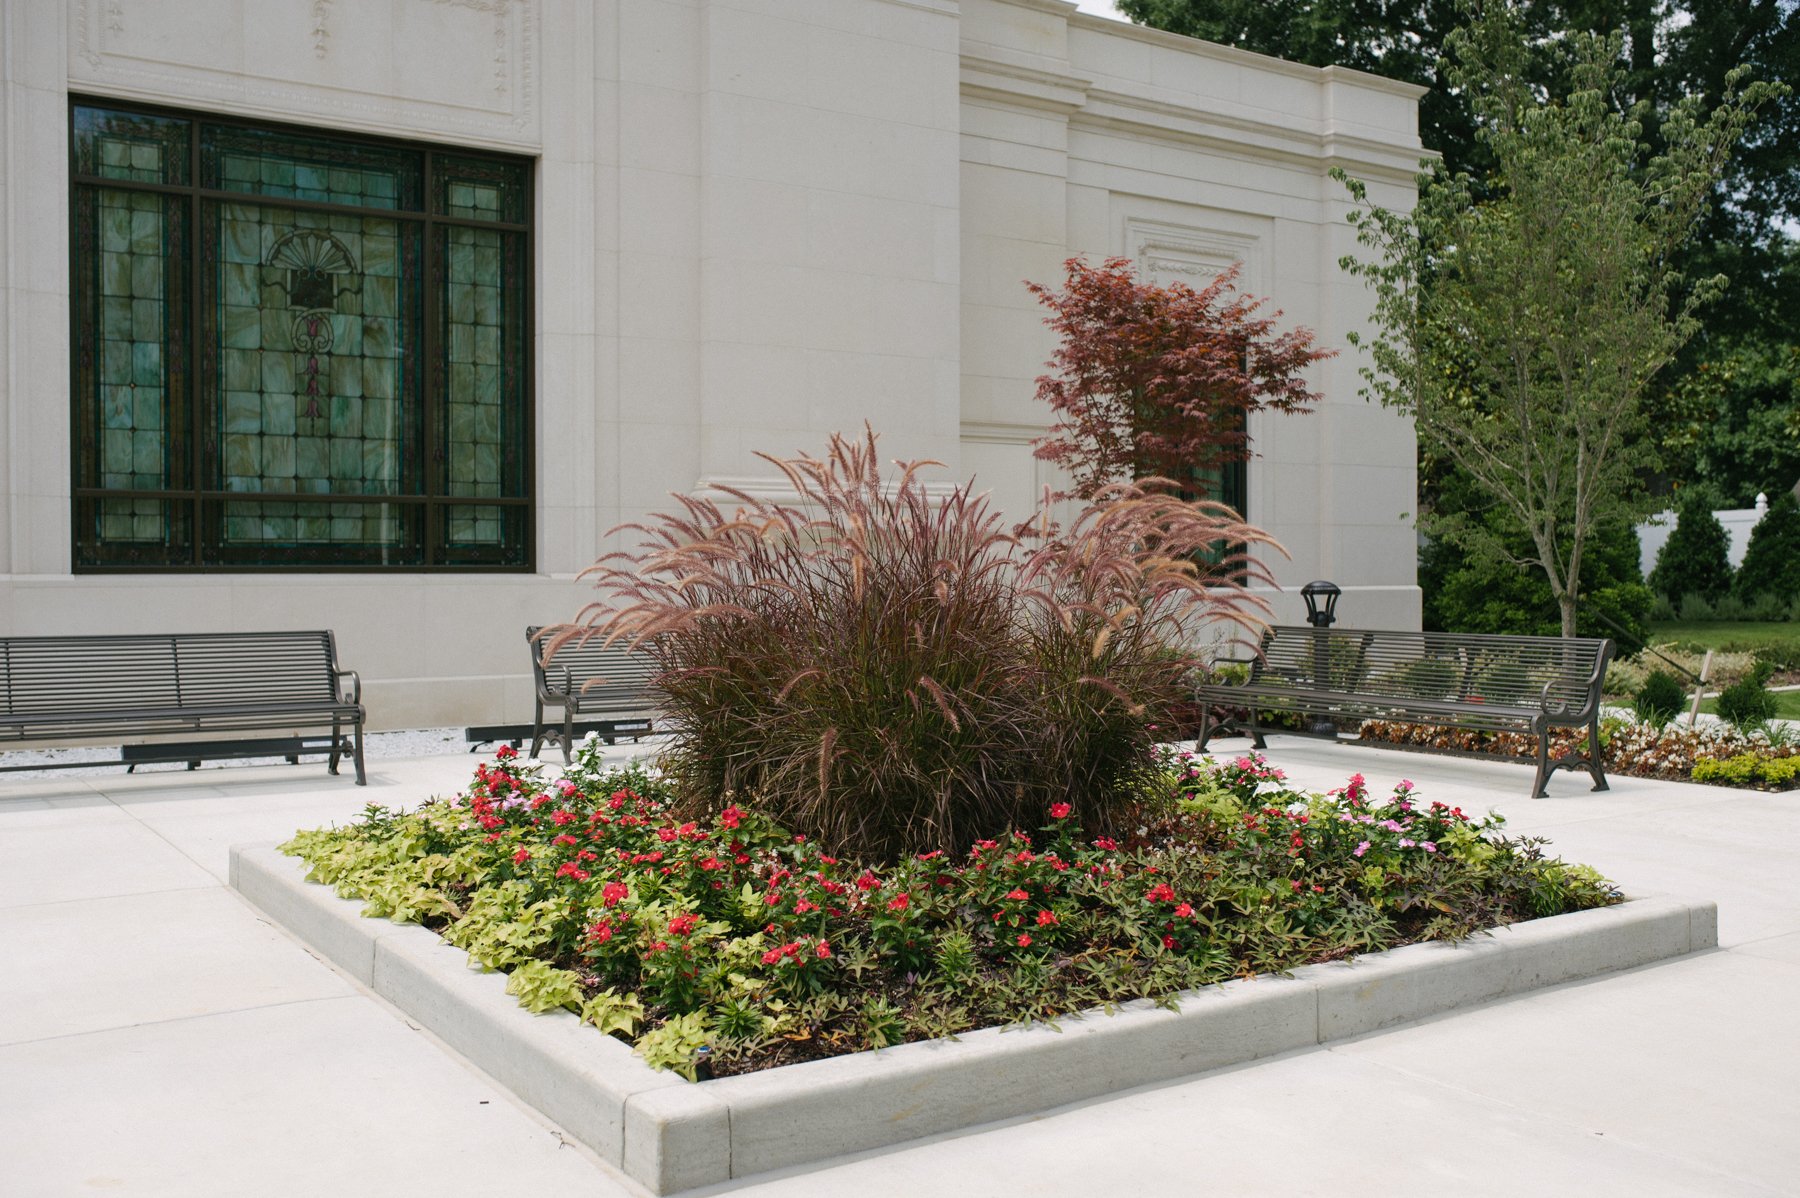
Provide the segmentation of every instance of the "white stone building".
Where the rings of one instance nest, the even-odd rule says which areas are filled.
[[[819,450],[829,432],[873,424],[889,457],[934,457],[1019,511],[1047,479],[1027,445],[1047,421],[1032,388],[1054,343],[1023,280],[1055,282],[1068,255],[1129,255],[1158,278],[1196,280],[1241,261],[1244,284],[1336,348],[1368,317],[1369,297],[1335,265],[1352,244],[1334,165],[1366,180],[1380,203],[1409,206],[1417,157],[1415,88],[1354,72],[1306,68],[1080,14],[1062,0],[6,0],[0,19],[0,632],[332,627],[378,727],[518,721],[530,713],[523,626],[571,617],[588,596],[572,577],[599,553],[608,529],[711,481],[773,487],[754,451]],[[1297,617],[1297,584],[1321,576],[1343,584],[1340,624],[1416,627],[1414,441],[1409,424],[1358,399],[1354,352],[1319,367],[1320,411],[1254,423],[1245,512],[1287,546],[1277,615]]]

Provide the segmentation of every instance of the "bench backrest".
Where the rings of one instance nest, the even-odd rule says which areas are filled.
[[[1297,689],[1318,689],[1402,700],[1417,699],[1534,707],[1546,699],[1558,707],[1583,712],[1596,701],[1613,642],[1604,639],[1566,638],[1273,626],[1264,636],[1261,660],[1252,668],[1258,684],[1288,682]]]
[[[11,715],[54,715],[60,713],[213,708],[253,702],[332,702],[337,698],[335,641],[330,631],[44,636],[0,638],[0,704]]]
[[[531,650],[535,684],[541,697],[568,695],[581,697],[586,707],[601,705],[640,709],[657,705],[661,695],[652,682],[660,669],[649,657],[619,641],[607,646],[599,635],[584,641],[576,636],[557,647],[547,666],[544,659],[544,649],[561,629],[554,627],[529,626],[525,634]]]

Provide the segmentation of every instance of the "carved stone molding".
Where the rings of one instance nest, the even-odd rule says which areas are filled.
[[[535,149],[540,143],[539,66],[543,0],[355,0],[218,0],[206,5],[173,5],[164,0],[68,0],[70,84],[114,95],[290,119],[312,119],[369,131],[455,139],[516,149]]]
[[[1263,240],[1257,234],[1132,217],[1126,218],[1124,228],[1124,252],[1149,278],[1166,282],[1179,281],[1199,290],[1232,266],[1241,263],[1240,287],[1260,293],[1266,290]]]

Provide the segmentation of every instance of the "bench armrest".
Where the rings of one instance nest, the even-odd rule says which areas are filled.
[[[353,670],[334,668],[332,672],[341,700],[351,704],[360,705],[360,678],[357,672]],[[347,678],[351,682],[348,697],[344,696],[342,680]]]

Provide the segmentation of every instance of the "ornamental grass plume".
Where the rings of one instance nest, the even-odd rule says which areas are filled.
[[[1276,543],[1220,504],[1184,502],[1145,483],[1105,487],[1064,533],[1042,520],[1043,535],[1023,539],[967,484],[934,498],[918,475],[934,462],[897,463],[898,478],[884,479],[872,430],[857,439],[834,434],[824,458],[762,456],[786,476],[799,502],[783,503],[723,487],[732,511],[710,499],[676,495],[681,511],[623,527],[644,537],[636,549],[607,554],[586,572],[603,596],[558,635],[630,642],[652,658],[676,739],[664,762],[688,803],[718,807],[738,795],[796,832],[842,852],[880,861],[937,849],[960,853],[977,839],[1037,825],[1050,803],[1068,803],[1086,828],[1112,830],[1152,770],[1155,730],[1187,696],[1204,624],[1257,628],[1266,606],[1247,587],[1271,578],[1248,549]]]

